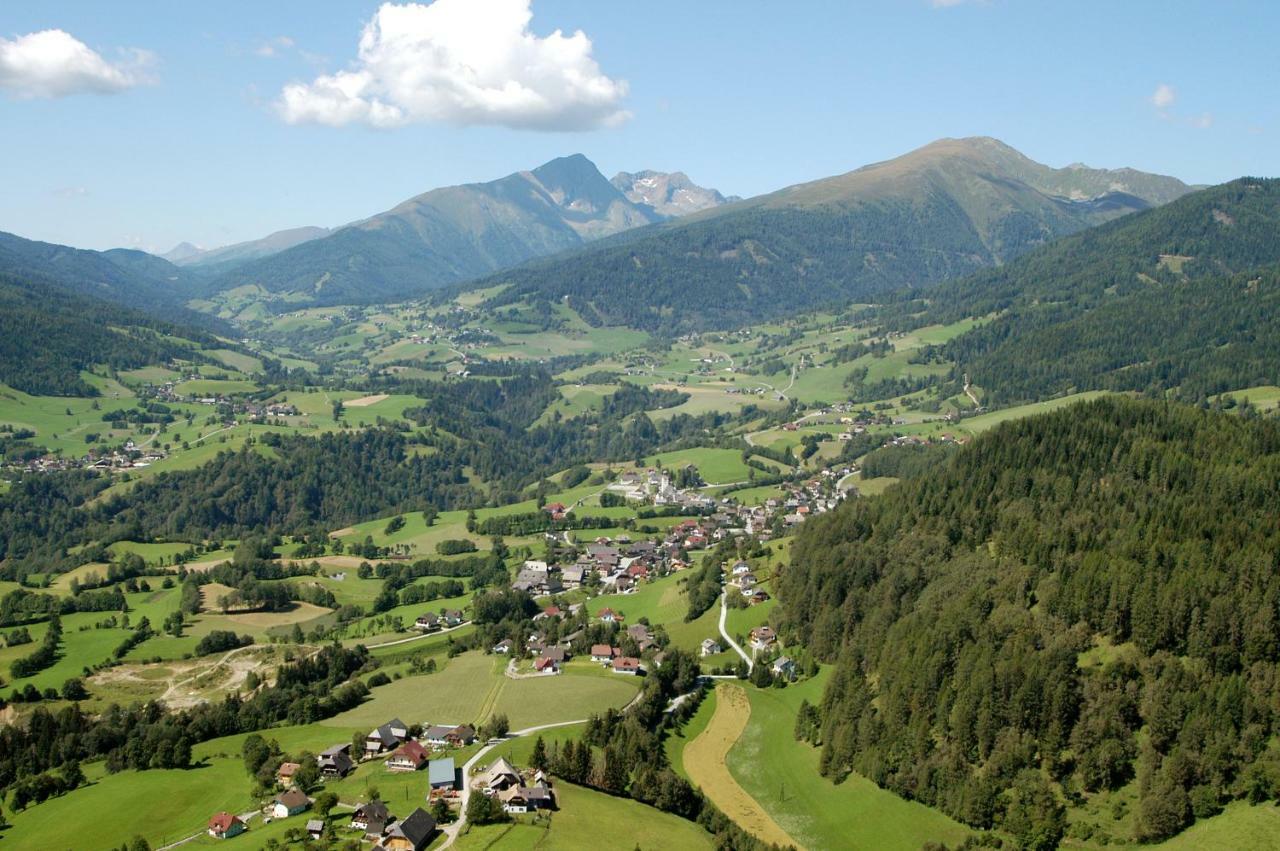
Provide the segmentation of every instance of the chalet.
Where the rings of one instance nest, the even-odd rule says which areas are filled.
[[[626,634],[639,643],[653,640],[653,636],[648,626],[644,624],[635,624],[627,628]]]
[[[451,792],[457,790],[457,769],[453,758],[431,760],[429,765],[428,778],[429,787],[432,792]]]
[[[477,734],[474,728],[469,725],[459,725],[449,732],[445,738],[448,745],[454,747],[464,747],[469,745],[476,741]]]
[[[749,634],[750,646],[757,650],[762,650],[766,649],[776,641],[776,635],[773,629],[768,626],[761,626],[752,629]]]
[[[349,828],[365,831],[367,836],[372,835],[380,838],[385,830],[387,824],[395,820],[385,803],[376,799],[361,805],[354,811]]]
[[[723,649],[717,641],[711,638],[703,640],[701,644],[701,655],[704,657],[721,653]]]
[[[740,576],[749,573],[751,569],[749,564],[745,561],[740,560],[734,564],[731,571],[734,576]]]
[[[771,664],[771,671],[776,677],[780,677],[787,681],[795,681],[797,667],[795,661],[785,656],[781,656]]]
[[[435,613],[427,612],[416,619],[414,623],[414,628],[420,630],[428,632],[437,630],[441,628],[441,620]]]
[[[313,840],[319,840],[324,832],[325,822],[320,819],[311,819],[307,821],[305,828],[308,837]]]
[[[496,654],[508,654],[514,649],[514,643],[509,639],[503,639],[503,640],[494,645],[491,651]]]
[[[513,765],[504,758],[500,758],[480,776],[479,785],[486,793],[491,795],[515,786],[521,785],[521,777]]]
[[[443,611],[442,616],[446,626],[451,627],[455,627],[461,625],[465,620],[465,615],[461,610],[451,609],[447,609]]]
[[[302,791],[295,788],[278,794],[275,798],[272,808],[272,815],[276,818],[284,818],[302,813],[310,807],[311,801]]]
[[[615,648],[607,644],[594,644],[591,648],[591,655],[592,661],[602,663],[610,663],[615,656],[619,655],[619,651]]]
[[[613,583],[614,592],[621,594],[631,593],[635,588],[635,580],[628,576],[617,576]]]
[[[638,675],[641,670],[640,660],[633,657],[619,657],[612,660],[612,671],[618,674],[633,675]]]
[[[767,601],[770,599],[770,595],[762,589],[758,588],[751,593],[749,598],[752,604],[759,604]]]
[[[428,759],[426,749],[418,742],[410,740],[405,742],[396,749],[387,760],[385,764],[387,769],[393,771],[405,771],[412,772],[420,769],[427,764]]]
[[[549,605],[536,615],[535,615],[533,619],[534,621],[561,617],[563,613],[559,607],[554,605]]]
[[[505,812],[510,813],[525,813],[539,809],[552,807],[553,799],[549,788],[540,786],[529,787],[517,785],[509,788],[497,794]]]
[[[428,844],[431,837],[436,832],[436,820],[428,813],[419,807],[405,819],[394,824],[387,830],[381,844],[386,851],[422,851]]]
[[[377,754],[398,747],[407,736],[407,726],[397,718],[392,720],[370,732],[366,737],[365,748],[366,754]]]
[[[624,620],[624,616],[620,613],[615,611],[610,608],[605,608],[597,612],[597,619],[605,623],[620,623]]]
[[[209,820],[207,831],[211,837],[222,839],[232,838],[246,831],[247,827],[243,821],[237,816],[224,811],[218,813]]]
[[[281,786],[286,788],[293,785],[294,777],[301,766],[297,763],[291,762],[283,762],[278,768],[276,774],[277,783]]]
[[[534,670],[539,673],[548,674],[553,674],[558,673],[559,663],[544,654],[534,661]]]
[[[588,574],[589,567],[579,564],[564,567],[561,572],[561,581],[564,587],[571,590],[581,587]]]
[[[317,756],[317,763],[322,776],[328,778],[342,778],[351,772],[355,766],[349,754],[350,744],[340,744],[327,749]]]

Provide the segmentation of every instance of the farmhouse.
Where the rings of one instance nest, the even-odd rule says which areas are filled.
[[[426,749],[418,742],[409,740],[396,749],[386,761],[386,769],[393,771],[416,771],[426,765],[428,759]]]
[[[615,656],[619,655],[618,649],[606,644],[594,644],[591,648],[591,657],[593,661],[601,663],[610,663]]]
[[[277,783],[281,786],[286,788],[293,785],[294,776],[300,767],[299,763],[289,762],[283,762],[278,768],[276,774]]]
[[[415,619],[414,628],[420,630],[428,632],[437,630],[441,628],[441,622],[439,617],[435,613],[428,612]]]
[[[353,814],[349,828],[365,831],[367,835],[381,837],[387,824],[395,820],[384,802],[375,799],[359,806]]]
[[[218,813],[209,820],[207,833],[212,837],[222,839],[234,837],[244,832],[247,828],[245,824],[239,817],[224,811]]]
[[[722,652],[722,647],[715,639],[709,638],[703,640],[701,644],[701,655],[704,656],[716,655]]]
[[[396,718],[370,732],[366,738],[365,749],[367,754],[375,754],[396,748],[407,737],[408,729],[404,722]]]
[[[317,764],[323,777],[331,778],[335,777],[339,778],[344,777],[354,769],[354,764],[349,754],[350,744],[341,744],[328,748],[317,757]]]
[[[597,612],[597,619],[606,623],[621,623],[624,619],[622,614],[609,608],[605,608]]]
[[[781,656],[771,665],[771,670],[774,675],[789,681],[795,681],[797,667],[795,661],[786,656]]]
[[[496,654],[507,654],[511,652],[515,644],[509,639],[503,639],[503,640],[494,645],[491,651]]]
[[[418,808],[402,821],[395,823],[387,830],[381,846],[388,851],[423,851],[436,829],[435,819],[423,809]]]
[[[629,675],[638,675],[641,670],[641,665],[640,660],[633,657],[620,657],[612,660],[612,669],[614,673]]]
[[[272,809],[272,815],[276,818],[283,818],[299,814],[309,808],[311,801],[303,792],[295,788],[279,794],[275,797]]]
[[[762,650],[766,649],[776,641],[776,635],[773,629],[768,626],[760,626],[752,629],[749,634],[750,642],[751,647],[757,650]]]
[[[521,777],[513,765],[504,758],[500,758],[482,774],[479,780],[479,784],[486,794],[493,794],[521,784]]]

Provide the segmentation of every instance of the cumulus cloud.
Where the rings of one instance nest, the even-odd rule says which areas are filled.
[[[1176,94],[1175,90],[1171,85],[1164,83],[1160,83],[1152,95],[1150,99],[1153,105],[1162,110],[1173,106],[1176,101]]]
[[[52,98],[81,93],[111,94],[125,90],[146,81],[145,70],[153,61],[153,55],[146,51],[134,49],[121,51],[122,59],[112,63],[64,30],[50,29],[7,39],[0,37],[0,87],[21,98]]]
[[[431,3],[384,4],[362,30],[356,63],[348,70],[285,86],[276,107],[288,123],[312,123],[334,126],[356,123],[388,128],[417,122],[496,125],[535,130],[582,130],[618,123],[629,116],[620,106],[627,93],[627,83],[604,75],[592,55],[592,41],[580,30],[568,36],[558,29],[543,38],[530,31],[531,0],[437,0]]]

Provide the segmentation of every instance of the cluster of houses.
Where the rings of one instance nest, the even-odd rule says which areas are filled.
[[[92,447],[84,456],[66,456],[49,454],[26,461],[20,466],[23,471],[29,473],[48,473],[74,469],[125,470],[136,468],[144,468],[168,456],[159,448],[142,449],[129,439],[121,448]]]
[[[622,496],[629,501],[662,506],[677,506],[695,511],[712,510],[716,504],[715,500],[695,490],[677,488],[668,472],[657,468],[650,468],[642,471],[634,470],[623,472],[607,489]]]
[[[390,772],[414,772],[427,768],[427,799],[457,803],[461,788],[460,769],[452,757],[432,757],[433,750],[464,747],[477,741],[476,731],[468,725],[428,725],[417,738],[412,737],[410,727],[397,717],[368,732],[364,740],[363,753],[352,756],[350,742],[326,748],[315,759],[324,779],[340,779],[355,771],[357,760],[385,756],[384,767]],[[398,820],[381,800],[374,800],[357,807],[348,828],[361,831],[365,840],[375,843],[375,851],[421,851],[429,842],[437,827],[435,819],[420,807],[403,820]],[[282,762],[275,776],[282,789],[263,811],[268,819],[288,818],[305,813],[314,801],[295,785],[295,778],[301,766],[294,762]],[[209,819],[207,833],[214,838],[231,838],[248,830],[244,820],[236,815],[221,811]],[[306,832],[314,839],[320,838],[325,826],[321,819],[307,821]]]
[[[522,773],[504,758],[499,758],[496,762],[479,773],[472,783],[472,789],[500,801],[504,811],[510,813],[525,813],[555,808],[555,794],[545,773],[539,770]]]
[[[459,626],[465,623],[465,615],[461,610],[451,609],[445,609],[439,614],[428,612],[416,618],[412,628],[425,632],[434,632],[446,628],[451,628]]]
[[[727,580],[727,585],[736,590],[751,604],[760,604],[771,598],[766,590],[758,585],[759,580],[752,571],[748,562],[739,560],[730,568],[730,574]]]

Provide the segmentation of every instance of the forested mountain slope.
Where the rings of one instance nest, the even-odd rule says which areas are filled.
[[[1034,847],[1051,847],[1064,830],[1060,802],[1120,788],[1136,778],[1138,837],[1170,836],[1234,797],[1268,800],[1280,792],[1276,693],[1280,676],[1280,571],[1275,570],[1280,535],[1280,425],[1168,403],[1109,397],[1003,426],[981,437],[933,474],[912,479],[878,498],[856,500],[804,524],[779,585],[782,633],[838,667],[816,719],[824,772],[838,778],[852,770],[977,826],[1000,825]],[[1116,825],[1096,824],[1095,841]]]
[[[929,307],[903,324],[917,324],[1001,312],[999,318],[950,342],[940,353],[987,392],[989,402],[1010,403],[1084,389],[1175,390],[1183,399],[1198,400],[1220,391],[1280,382],[1280,181],[1246,178],[1186,196],[1168,205],[1061,240],[1004,266],[941,286],[928,295]],[[914,313],[918,306],[898,307],[899,313]]]
[[[1081,196],[1082,177],[1050,179],[1060,171],[1039,165],[993,139],[945,139],[889,161],[688,216],[677,221],[622,235],[576,252],[534,262],[488,279],[482,285],[513,284],[492,302],[498,305],[533,294],[552,299],[566,298],[591,321],[664,331],[733,326],[802,310],[869,299],[903,287],[922,288],[1009,260],[1051,240],[1167,199],[1181,183],[1170,178],[1153,178],[1159,190],[1132,180],[1132,191],[1152,191],[1150,201],[1129,192],[1110,191],[1074,199],[1050,193],[1050,186]]]
[[[436,189],[408,200],[386,212],[239,267],[215,279],[207,288],[211,293],[244,285],[257,285],[273,293],[292,295],[291,304],[302,300],[322,304],[361,303],[407,297],[472,278],[660,219],[649,206],[633,204],[581,154],[553,160],[531,171],[522,171],[495,181]]]
[[[79,372],[99,363],[121,370],[166,362],[173,358],[197,359],[200,344],[216,342],[204,332],[170,323],[129,308],[70,292],[61,282],[32,272],[17,274],[0,271],[0,383],[37,395],[93,396],[98,392],[83,380]]]

